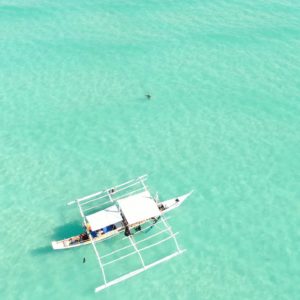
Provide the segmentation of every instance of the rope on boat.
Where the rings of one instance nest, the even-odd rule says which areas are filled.
[[[153,224],[152,226],[151,226],[144,231],[143,231],[145,234],[149,232],[154,226]]]
[[[148,229],[147,227],[147,230],[143,231],[145,234],[149,232],[159,220],[161,217],[160,216],[154,220],[152,226],[151,225]]]

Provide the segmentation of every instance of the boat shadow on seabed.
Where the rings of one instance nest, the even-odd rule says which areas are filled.
[[[36,248],[31,250],[30,252],[32,256],[36,256],[50,254],[50,252],[53,252],[53,250],[50,244],[49,246],[45,246]]]
[[[54,229],[50,239],[48,240],[60,240],[70,236],[74,236],[83,232],[83,228],[76,221],[65,224],[64,224],[55,228]],[[44,246],[35,248],[30,251],[31,255],[35,256],[48,254],[53,253],[53,249],[50,243],[49,244],[49,245]]]
[[[53,233],[51,237],[52,240],[60,240],[73,236],[77,235],[83,232],[84,230],[83,228],[78,222],[74,221],[66,224],[64,224],[55,228],[54,227]]]

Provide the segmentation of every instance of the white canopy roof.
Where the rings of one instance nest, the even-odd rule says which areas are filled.
[[[160,212],[155,201],[151,197],[150,193],[148,191],[144,191],[144,192],[124,198],[119,200],[118,203],[122,212],[129,224],[133,224],[150,218],[159,216]]]
[[[87,222],[91,225],[91,229],[94,231],[105,227],[119,222],[122,221],[122,216],[121,218],[120,212],[117,206],[113,205],[103,210],[93,214],[86,216]]]

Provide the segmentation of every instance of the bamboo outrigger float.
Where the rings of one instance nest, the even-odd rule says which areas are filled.
[[[158,197],[152,197],[146,186],[145,182],[147,174],[119,185],[70,202],[67,205],[77,204],[81,215],[83,219],[85,231],[81,234],[63,240],[51,242],[54,250],[72,248],[90,244],[93,248],[97,257],[103,278],[103,284],[95,289],[95,293],[136,275],[152,267],[170,259],[184,252],[185,250],[180,249],[176,238],[177,233],[174,233],[168,224],[164,214],[180,206],[192,192],[186,194],[182,196],[161,202],[158,201]],[[112,280],[107,280],[104,268],[108,265],[126,258],[137,253],[142,267]],[[175,244],[175,252],[151,263],[146,264],[141,252],[163,243],[172,238]],[[123,232],[130,244],[101,256],[96,244],[103,241],[118,235]],[[154,226],[160,228],[159,231],[144,238],[136,241],[135,236],[142,232],[146,233]],[[104,263],[101,260],[105,259],[129,248],[133,248],[134,251]],[[138,248],[141,243],[156,238],[163,234],[168,234],[168,236],[156,242],[144,247]],[[163,224],[165,228],[162,229],[156,224]]]

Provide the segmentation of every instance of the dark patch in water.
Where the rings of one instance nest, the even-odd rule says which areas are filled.
[[[31,255],[36,256],[40,255],[51,254],[49,253],[54,251],[53,250],[51,246],[51,245],[47,246],[40,247],[33,249],[30,251]]]
[[[84,231],[80,223],[76,222],[72,222],[70,223],[64,224],[55,228],[54,228],[52,236],[51,235],[52,240],[60,240],[74,236],[79,234],[83,232]]]

